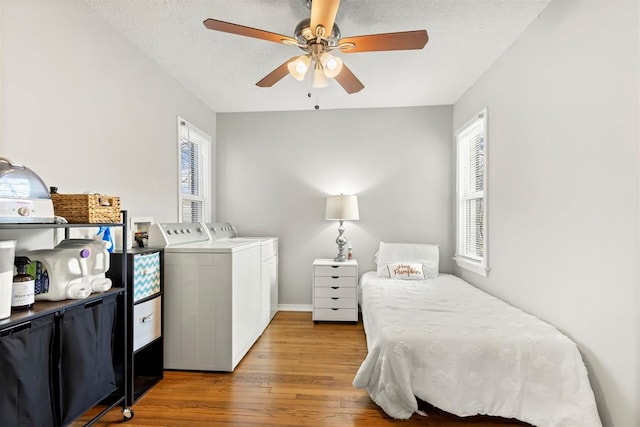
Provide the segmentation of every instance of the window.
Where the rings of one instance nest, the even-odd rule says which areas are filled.
[[[178,214],[179,222],[190,222],[209,221],[211,208],[207,188],[207,184],[210,176],[208,159],[211,142],[211,137],[191,124],[178,117],[179,174],[179,210]]]
[[[456,133],[457,163],[457,239],[455,260],[458,266],[487,277],[488,269],[487,258],[486,175],[487,112],[486,108],[460,128]]]

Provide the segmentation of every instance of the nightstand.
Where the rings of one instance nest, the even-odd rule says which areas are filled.
[[[337,262],[332,259],[315,259],[313,263],[313,321],[349,321],[358,322],[358,314],[357,285],[358,279],[358,264],[356,260],[348,260],[344,262]]]

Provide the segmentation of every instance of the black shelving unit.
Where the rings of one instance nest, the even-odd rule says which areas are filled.
[[[129,321],[128,331],[129,343],[131,351],[128,355],[129,368],[130,374],[127,380],[127,404],[131,406],[163,378],[164,330],[163,314],[164,308],[164,250],[160,248],[133,248],[128,251],[115,251],[111,255],[111,267],[107,275],[115,281],[123,281],[127,283],[127,306],[129,310]],[[156,283],[157,287],[147,288],[142,292],[137,288],[142,280],[146,284],[145,277],[150,277],[152,282]],[[143,263],[141,271],[139,263]],[[149,331],[148,327],[152,327],[153,331]],[[148,323],[143,322],[148,319]]]
[[[121,280],[114,282],[111,289],[105,292],[95,293],[82,300],[46,301],[37,301],[30,310],[13,312],[9,318],[0,320],[0,369],[4,387],[0,388],[0,425],[43,425],[59,426],[68,424],[75,419],[91,414],[85,425],[90,426],[115,407],[122,405],[123,419],[127,420],[133,417],[132,398],[126,387],[127,381],[131,376],[131,339],[128,328],[132,308],[129,303],[126,270],[127,211],[122,211],[122,223],[87,224],[29,223],[0,223],[0,230],[11,230],[64,229],[66,239],[71,228],[87,228],[105,226],[123,228],[123,258]],[[83,347],[77,338],[88,323],[96,326],[89,335],[96,340]],[[17,397],[21,400],[21,409],[14,411],[5,410],[16,406],[8,403]],[[105,383],[96,385],[94,376],[99,372]],[[50,403],[51,413],[42,410]],[[13,378],[15,385],[8,382],[7,378]],[[20,348],[19,353],[13,354],[15,348]],[[29,389],[25,391],[25,383]]]

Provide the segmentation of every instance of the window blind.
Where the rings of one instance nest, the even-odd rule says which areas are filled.
[[[457,188],[458,201],[457,244],[457,255],[484,265],[486,246],[485,226],[486,222],[485,213],[485,161],[486,139],[486,114],[480,114],[462,129],[457,136],[458,153]]]
[[[207,161],[206,157],[211,138],[206,134],[187,122],[179,119],[178,126],[180,157],[180,218],[182,222],[197,222],[205,220],[205,210],[207,203],[205,190],[206,186],[205,180],[206,174]]]

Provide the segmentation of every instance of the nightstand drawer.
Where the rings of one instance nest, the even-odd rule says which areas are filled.
[[[338,297],[347,298],[356,298],[356,287],[333,286],[331,287],[318,287],[314,288],[314,296],[317,298],[334,298]]]
[[[324,266],[315,266],[314,270],[314,274],[316,277],[323,276],[352,276],[352,277],[357,275],[357,267],[348,265]]]
[[[315,287],[331,287],[335,286],[342,287],[356,287],[356,280],[355,276],[348,277],[332,276],[324,276],[318,277],[316,276],[314,281]]]
[[[317,298],[316,296],[314,307],[317,308],[354,308],[356,305],[355,298],[334,297],[332,298]]]
[[[358,321],[358,316],[357,309],[353,308],[352,309],[344,308],[333,309],[329,308],[318,308],[314,309],[313,318],[314,321]]]

